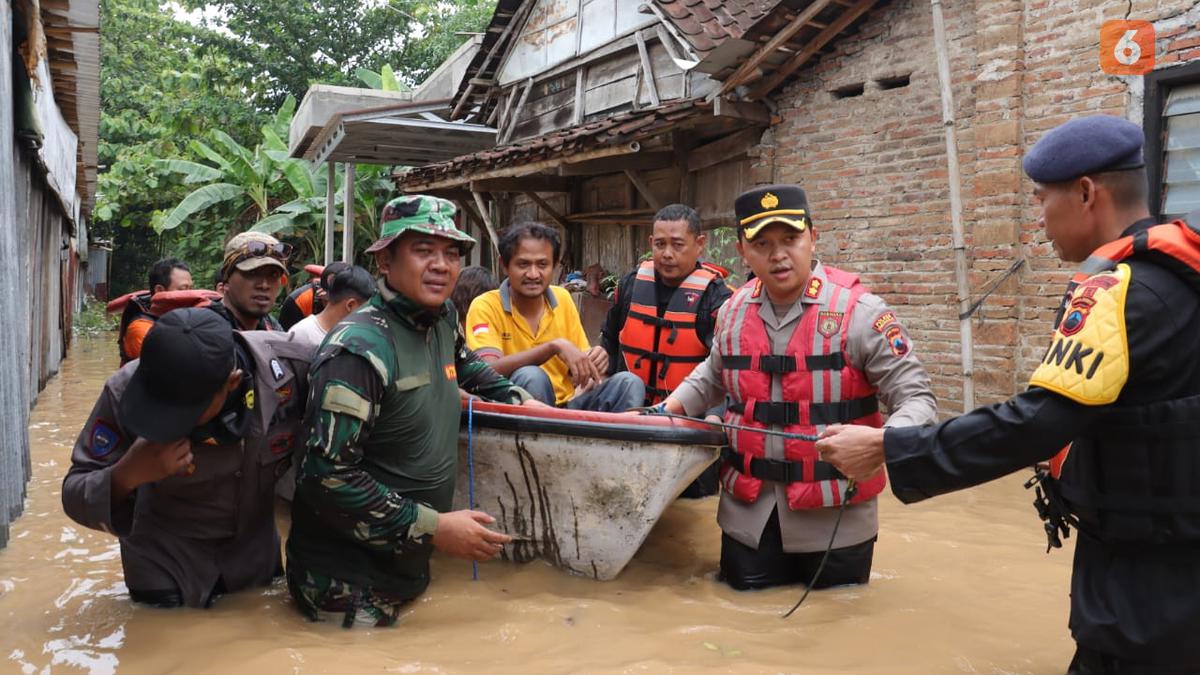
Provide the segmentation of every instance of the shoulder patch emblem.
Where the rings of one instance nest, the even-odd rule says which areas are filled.
[[[87,447],[88,454],[96,459],[102,459],[110,454],[119,445],[121,437],[112,424],[102,419],[96,419],[93,423]]]
[[[698,293],[692,292],[687,292],[684,297],[687,306],[690,307],[695,304],[699,297]]]
[[[490,327],[488,323],[480,323],[473,325],[471,331],[473,336],[477,336],[489,332]]]
[[[911,348],[903,331],[899,324],[894,323],[885,331],[885,337],[891,350],[895,356],[902,358],[910,352]]]
[[[820,294],[823,283],[820,278],[813,277],[810,280],[804,293],[804,297],[811,299],[816,299]]]
[[[284,377],[284,371],[281,365],[277,359],[271,359],[270,366],[272,374],[277,381]]]
[[[883,333],[886,327],[898,321],[893,311],[889,310],[878,316],[873,323],[873,329],[877,332]]]
[[[1095,304],[1095,300],[1090,297],[1081,296],[1072,300],[1058,330],[1065,336],[1070,336],[1076,334],[1083,328],[1089,313]]]
[[[445,375],[447,380],[457,380],[457,373],[455,364],[448,364],[444,366]]]
[[[827,338],[831,338],[840,331],[844,312],[821,311],[818,316],[817,329],[820,334]]]

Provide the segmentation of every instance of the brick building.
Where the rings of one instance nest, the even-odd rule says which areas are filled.
[[[819,236],[818,253],[826,262],[858,272],[899,311],[931,373],[944,415],[964,409],[964,374],[948,164],[932,5],[924,0],[503,0],[449,104],[453,118],[496,128],[498,146],[396,175],[401,191],[438,193],[460,202],[472,231],[488,238],[507,223],[533,218],[557,223],[566,235],[569,262],[577,269],[597,262],[611,272],[627,272],[644,249],[646,227],[657,205],[672,201],[692,203],[709,229],[732,226],[732,197],[757,183],[796,182],[808,189]],[[1145,76],[1111,76],[1100,69],[1100,29],[1106,20],[1126,18],[1126,1],[977,0],[943,5],[958,161],[969,300],[980,304],[971,319],[974,403],[992,403],[1021,390],[1045,348],[1052,314],[1070,271],[1058,262],[1037,223],[1031,185],[1019,168],[1026,150],[1048,129],[1078,114],[1110,113],[1132,119],[1147,128],[1147,163],[1156,215],[1180,215],[1200,208],[1200,5],[1194,0],[1160,0],[1156,6],[1136,7],[1129,18],[1150,21],[1156,32],[1157,67]]]
[[[1022,389],[1045,348],[1056,301],[1071,270],[1058,262],[1037,223],[1031,184],[1019,169],[1022,155],[1046,130],[1076,115],[1107,113],[1143,123],[1151,140],[1165,135],[1164,107],[1173,90],[1187,114],[1187,84],[1200,82],[1200,63],[1186,64],[1200,55],[1200,5],[1191,0],[1165,0],[1152,9],[1136,7],[1131,18],[1153,21],[1157,37],[1157,70],[1146,76],[1108,76],[1099,68],[1099,29],[1105,19],[1123,19],[1128,5],[1124,2],[982,0],[972,3],[947,3],[945,10],[962,181],[963,212],[972,299],[976,299],[1017,262],[1025,263],[990,295],[973,317],[976,404],[1000,400]],[[933,379],[943,415],[962,410],[962,379],[946,163],[937,71],[933,53],[930,4],[919,0],[901,0],[872,11],[857,33],[839,42],[835,51],[774,96],[780,121],[766,134],[753,174],[756,181],[799,182],[809,188],[817,222],[820,256],[861,272],[871,287],[892,302],[909,327]],[[1147,144],[1153,212],[1180,214],[1199,206],[1186,195],[1197,170],[1166,176],[1162,142]],[[1190,124],[1176,124],[1171,147],[1197,147],[1186,135]],[[1164,205],[1165,179],[1177,180],[1177,203]],[[1185,164],[1192,150],[1181,149],[1172,165]]]

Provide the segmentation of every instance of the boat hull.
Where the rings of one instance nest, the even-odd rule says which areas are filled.
[[[474,467],[474,506],[497,518],[496,528],[515,537],[502,556],[520,562],[540,558],[570,572],[600,580],[614,579],[631,559],[669,504],[717,458],[724,435],[698,423],[599,413],[544,412],[538,417],[528,417],[529,408],[477,403],[469,433],[465,418],[459,441],[459,466],[454,508],[467,508],[470,485],[469,444]]]

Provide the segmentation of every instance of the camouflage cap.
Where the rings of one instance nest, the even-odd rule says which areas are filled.
[[[415,232],[449,239],[459,242],[464,251],[469,250],[476,242],[472,237],[457,228],[454,221],[455,207],[453,203],[444,199],[427,195],[405,195],[392,200],[383,208],[380,238],[365,250],[369,253],[378,251],[385,248],[406,232]]]

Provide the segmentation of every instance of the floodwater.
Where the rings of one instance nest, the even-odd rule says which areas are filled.
[[[1071,544],[1047,557],[1044,537],[1019,476],[906,508],[885,494],[872,580],[868,586],[814,592],[790,620],[779,617],[798,598],[801,587],[739,594],[714,580],[719,550],[714,499],[677,503],[669,509],[637,556],[615,582],[574,578],[543,563],[483,563],[478,581],[472,581],[469,563],[435,557],[431,590],[410,606],[397,628],[347,631],[333,624],[309,624],[295,612],[283,584],[227,596],[211,610],[157,610],[129,604],[114,537],[77,526],[61,512],[60,489],[74,439],[107,375],[118,365],[111,335],[97,339],[77,338],[70,357],[40,397],[31,420],[34,472],[25,513],[13,526],[11,543],[0,555],[0,672],[186,673],[506,672],[673,673],[711,672],[888,673],[1062,673],[1074,649],[1066,628]]]

